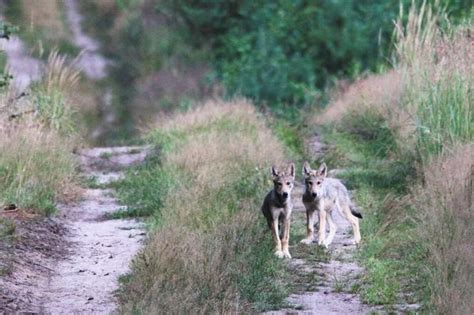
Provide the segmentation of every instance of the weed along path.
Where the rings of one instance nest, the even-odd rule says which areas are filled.
[[[333,216],[338,229],[336,235],[328,250],[318,246],[315,239],[311,245],[299,244],[300,240],[306,235],[306,211],[302,201],[302,196],[304,192],[304,185],[297,182],[293,191],[293,201],[294,205],[292,217],[292,227],[290,243],[290,252],[293,258],[288,261],[292,276],[294,280],[295,292],[288,297],[286,301],[288,307],[284,309],[265,313],[274,315],[289,314],[319,314],[323,315],[332,314],[366,314],[376,310],[367,305],[362,303],[358,295],[350,292],[357,286],[357,279],[362,275],[363,269],[356,263],[354,255],[357,247],[352,244],[352,230],[350,224],[337,213]],[[305,142],[311,157],[318,158],[324,154],[324,147],[318,135]],[[315,232],[317,240],[317,226]],[[333,177],[330,171],[330,177]]]
[[[140,248],[145,235],[142,224],[135,220],[127,219],[109,219],[107,215],[123,208],[112,195],[113,191],[105,188],[86,188],[82,200],[76,204],[60,206],[60,219],[69,231],[65,241],[70,246],[68,255],[63,259],[56,262],[44,295],[42,306],[42,312],[50,314],[75,313],[111,313],[117,306],[114,296],[114,292],[118,287],[118,278],[128,271],[130,261]],[[78,153],[81,168],[85,176],[95,178],[96,186],[100,187],[105,186],[121,178],[123,169],[143,161],[147,153],[147,148],[141,147],[113,147],[109,148],[96,148],[83,150]]]

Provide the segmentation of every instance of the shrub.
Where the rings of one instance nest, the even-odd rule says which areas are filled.
[[[319,89],[324,88],[335,77],[354,77],[365,71],[379,69],[389,55],[393,25],[401,4],[409,4],[413,1],[320,1],[316,2],[306,1],[279,0],[275,1],[236,1],[220,2],[198,1],[164,1],[157,6],[159,10],[173,17],[176,24],[184,26],[183,34],[197,47],[212,46],[212,59],[217,78],[224,84],[229,95],[239,94],[273,106],[275,103],[312,104]],[[465,15],[468,7],[467,1],[450,1],[446,6],[450,14],[456,17]],[[427,2],[439,4],[437,0]]]
[[[316,123],[328,123],[341,122],[343,128],[354,125],[356,118],[366,116],[364,112],[372,113],[385,120],[388,128],[400,131],[397,141],[400,146],[416,150],[423,159],[433,154],[441,153],[445,144],[449,146],[460,141],[465,143],[473,141],[474,133],[474,117],[471,106],[473,98],[472,88],[474,75],[472,66],[473,47],[470,43],[470,27],[468,22],[466,26],[453,27],[447,21],[442,10],[434,10],[425,3],[420,9],[413,5],[407,16],[402,12],[395,30],[396,40],[396,69],[386,74],[374,76],[357,82],[327,108],[323,113],[315,118]],[[351,115],[349,119],[343,119],[347,115]],[[363,124],[366,129],[368,124]]]

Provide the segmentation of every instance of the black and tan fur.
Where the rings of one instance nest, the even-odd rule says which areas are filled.
[[[279,171],[274,167],[272,167],[272,172],[274,187],[266,196],[261,209],[267,221],[268,225],[272,232],[272,236],[275,243],[275,255],[281,258],[291,258],[288,247],[290,228],[290,220],[293,207],[291,196],[291,192],[294,186],[295,174],[295,167],[293,163],[291,163],[285,172]],[[279,227],[279,223],[282,223],[282,234],[280,238]]]

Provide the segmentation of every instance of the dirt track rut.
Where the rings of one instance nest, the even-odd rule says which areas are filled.
[[[114,292],[118,287],[118,278],[129,270],[130,261],[140,248],[145,235],[142,224],[135,220],[127,219],[113,220],[107,219],[107,215],[123,208],[112,195],[111,189],[95,188],[87,188],[85,192],[83,199],[75,205],[64,205],[60,207],[60,215],[65,225],[70,232],[65,241],[71,246],[69,250],[70,254],[64,259],[57,262],[44,295],[42,312],[50,314],[77,313],[110,313],[116,308],[117,302],[114,296]],[[121,170],[144,160],[147,149],[140,147],[114,147],[112,148],[96,148],[80,151],[79,156],[82,169],[86,176],[95,178],[96,183],[107,184],[122,177]]]

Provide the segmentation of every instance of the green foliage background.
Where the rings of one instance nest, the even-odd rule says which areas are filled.
[[[266,102],[270,104],[283,103],[302,105],[314,102],[318,92],[334,80],[343,77],[349,78],[354,77],[367,70],[376,71],[389,63],[391,37],[394,26],[393,22],[399,14],[400,6],[407,8],[411,2],[407,0],[374,1],[370,0],[332,0],[310,1],[299,0],[257,1],[172,1],[166,0],[155,8],[161,12],[174,17],[175,24],[181,27],[181,31],[195,47],[210,47],[216,80],[224,84],[229,95],[241,94],[259,102]],[[442,3],[455,18],[460,19],[469,12],[469,1],[459,0]],[[431,4],[439,1],[426,1]]]
[[[390,0],[386,1],[364,0],[325,0],[313,1],[293,0],[259,1],[241,0],[219,1],[149,0],[117,1],[116,5],[106,10],[93,0],[83,0],[80,4],[84,17],[83,25],[89,33],[107,44],[102,48],[105,55],[113,61],[109,82],[114,88],[114,101],[121,126],[111,138],[120,138],[134,133],[135,123],[131,117],[139,110],[135,100],[140,93],[139,84],[161,71],[178,71],[191,68],[198,65],[210,69],[208,75],[200,79],[202,85],[222,87],[226,97],[242,96],[252,99],[256,104],[268,106],[276,116],[290,117],[293,122],[298,115],[295,109],[314,104],[324,104],[327,96],[325,92],[336,80],[354,78],[368,71],[378,73],[391,65],[391,45],[395,19],[399,16],[401,3],[406,11],[412,0]],[[201,99],[204,95],[195,95],[183,89],[179,100],[169,99],[163,94],[149,106],[164,111],[186,108],[190,102]],[[456,22],[469,15],[470,0],[452,0],[440,2]],[[429,0],[427,4],[441,1]]]

